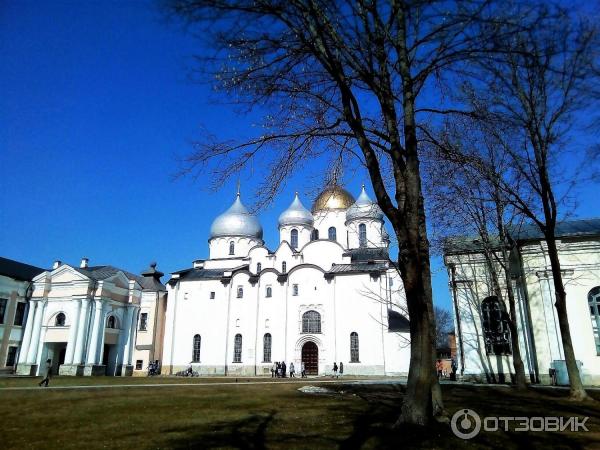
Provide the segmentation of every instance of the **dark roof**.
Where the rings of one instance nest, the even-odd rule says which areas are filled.
[[[388,269],[386,263],[376,263],[358,262],[360,263],[342,264],[333,264],[329,272],[337,274],[340,273],[368,273],[374,271],[380,271]]]
[[[180,278],[171,278],[168,282],[185,281],[218,279],[223,278],[226,272],[235,272],[241,270],[247,270],[250,265],[243,265],[232,268],[216,268],[212,269],[198,268],[194,268],[173,272],[173,274],[178,274]]]
[[[455,236],[457,237],[446,238],[443,244],[443,250],[445,254],[460,253],[458,254],[467,253],[480,253],[484,247],[483,246],[480,238],[472,236]],[[499,241],[498,239],[490,237],[492,246],[495,248],[500,248]]]
[[[389,260],[389,256],[387,248],[359,248],[357,249],[351,249],[344,253],[344,256],[350,256],[352,262],[365,261],[373,260],[376,261],[385,261]]]
[[[588,219],[566,220],[557,222],[556,227],[556,237],[560,238],[571,237],[581,237],[600,236],[600,218],[592,218]],[[540,240],[544,238],[543,234],[537,225],[533,224],[522,224],[524,225],[510,227],[509,231],[511,235],[515,240],[519,241]]]
[[[0,274],[17,280],[26,281],[31,281],[33,278],[46,270],[41,268],[30,265],[6,258],[0,257]]]
[[[401,313],[388,308],[388,330],[394,332],[410,332],[410,323],[408,319],[401,314]]]
[[[136,275],[125,270],[108,265],[104,266],[92,266],[85,268],[72,267],[76,270],[86,276],[94,280],[99,281],[112,277],[120,271],[129,279],[138,282],[144,290],[163,291],[165,290],[165,286],[157,279],[150,276],[146,276]]]

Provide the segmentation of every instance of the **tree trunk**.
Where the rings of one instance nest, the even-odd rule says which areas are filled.
[[[512,282],[509,270],[510,266],[507,260],[507,267],[505,268],[507,288],[507,293],[510,315],[511,338],[513,365],[515,372],[515,378],[514,382],[517,389],[522,390],[527,389],[527,384],[523,361],[520,351],[518,332],[516,308],[514,293],[512,286]]]
[[[554,227],[548,227],[545,236],[548,247],[548,254],[550,259],[555,293],[555,305],[557,312],[563,347],[570,385],[570,398],[574,400],[589,400],[591,399],[586,392],[582,383],[579,370],[577,366],[571,337],[567,311],[566,298],[556,243]]]

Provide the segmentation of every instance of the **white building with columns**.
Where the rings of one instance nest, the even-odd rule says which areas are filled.
[[[88,266],[88,260],[84,257],[79,267],[56,262],[52,270],[43,272],[34,278],[27,322],[23,335],[17,370],[18,374],[37,375],[47,359],[52,361],[53,373],[68,375],[132,375],[136,362],[143,361],[138,366],[146,367],[149,360],[157,359],[154,353],[162,351],[164,321],[157,316],[164,310],[166,301],[166,289],[160,282],[160,274],[153,265],[141,277],[111,266]],[[151,339],[144,333],[151,327]]]
[[[167,284],[168,298],[163,356],[163,373],[174,373],[186,369],[190,363],[199,374],[262,375],[269,374],[274,361],[285,361],[288,367],[293,363],[298,373],[303,362],[309,374],[330,374],[334,362],[343,363],[345,374],[378,375],[407,374],[410,356],[408,321],[405,314],[405,299],[401,281],[388,256],[388,240],[382,212],[363,190],[357,200],[338,185],[321,192],[314,203],[311,212],[304,207],[297,195],[289,207],[279,218],[279,245],[273,251],[264,245],[262,224],[242,204],[239,193],[232,206],[213,221],[208,241],[209,259],[195,261],[192,267],[174,273]]]

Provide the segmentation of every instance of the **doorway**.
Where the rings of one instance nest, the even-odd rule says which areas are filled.
[[[304,344],[302,348],[301,357],[303,364],[304,362],[305,370],[307,375],[318,375],[318,347],[314,342],[310,341]]]

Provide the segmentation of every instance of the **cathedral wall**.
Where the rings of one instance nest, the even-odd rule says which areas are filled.
[[[311,241],[312,228],[301,225],[287,225],[279,228],[280,236],[280,242],[287,241],[291,246],[291,233],[292,229],[296,229],[298,232],[298,249],[302,248],[306,244]]]
[[[337,242],[344,248],[348,248],[347,231],[345,224],[346,210],[326,210],[322,211],[319,211],[314,214],[314,228],[319,231],[319,239],[328,239],[328,231],[331,226],[336,227]]]
[[[240,257],[244,257],[248,256],[250,250],[257,245],[263,244],[261,240],[251,238],[242,236],[234,236],[230,237],[217,237],[209,240],[209,251],[210,259]],[[234,255],[230,254],[230,243],[234,242]]]
[[[366,220],[353,220],[347,224],[349,248],[355,249],[360,247],[359,234],[359,225],[363,223],[366,225],[367,241],[367,247],[384,247],[388,244],[382,240],[382,229],[383,225],[380,221],[364,219]]]

